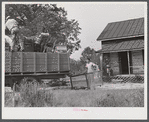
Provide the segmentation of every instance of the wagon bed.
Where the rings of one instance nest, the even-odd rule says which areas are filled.
[[[5,52],[5,74],[30,74],[35,73],[33,74],[40,73],[57,73],[68,72],[70,69],[69,61],[69,57],[68,53],[50,53],[32,52]]]
[[[5,52],[5,85],[8,85],[12,87],[13,83],[16,82],[18,82],[17,83],[21,81],[21,79],[26,78],[24,77],[36,79],[39,83],[41,80],[42,79],[57,79],[66,77],[66,75],[68,75],[70,70],[69,55],[68,53],[51,53],[33,52]]]

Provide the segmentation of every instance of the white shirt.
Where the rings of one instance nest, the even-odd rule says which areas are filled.
[[[13,27],[17,26],[15,27],[18,27],[18,22],[14,19],[8,19],[5,25],[10,31]]]
[[[9,36],[5,35],[5,42],[7,43],[11,46],[12,46],[12,42],[13,43],[11,38]]]
[[[95,71],[98,71],[98,66],[95,64],[91,62],[89,63],[87,63],[86,66],[88,69],[88,71],[86,72],[91,73]],[[95,69],[93,68],[96,67]]]

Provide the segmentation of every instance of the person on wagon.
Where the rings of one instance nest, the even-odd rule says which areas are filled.
[[[17,17],[16,19],[12,17],[8,16],[6,19],[5,28],[5,32],[10,32],[9,33],[8,35],[8,33],[5,35],[7,35],[12,39],[11,50],[12,52],[14,49],[14,47],[17,42],[17,39],[16,38],[20,28],[20,25],[24,25],[21,23],[23,23],[23,19],[22,21],[21,17]]]

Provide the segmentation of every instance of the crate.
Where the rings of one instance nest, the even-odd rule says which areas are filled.
[[[28,44],[24,44],[24,52],[34,52],[34,45],[29,43]]]
[[[33,38],[31,39],[24,39],[24,52],[34,52],[34,47]]]

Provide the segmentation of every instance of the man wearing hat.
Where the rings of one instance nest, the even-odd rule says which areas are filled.
[[[6,18],[5,29],[6,30],[10,31],[9,32],[9,36],[12,40],[11,49],[11,51],[14,50],[14,47],[17,42],[17,39],[16,38],[19,31],[19,30],[21,23],[22,22],[24,21],[20,18],[22,17],[17,17],[16,19],[12,18],[9,16]],[[21,49],[23,48],[22,46]],[[21,47],[21,44],[20,45]]]

